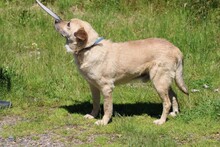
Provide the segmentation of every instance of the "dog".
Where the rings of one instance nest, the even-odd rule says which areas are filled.
[[[69,21],[55,20],[55,28],[62,36],[66,38],[66,47],[67,51],[72,53],[79,71],[87,81],[91,90],[93,102],[93,108],[90,114],[87,114],[83,117],[90,119],[96,118],[100,110],[100,93],[102,93],[104,98],[104,115],[101,120],[97,120],[94,124],[101,125],[107,125],[111,118],[113,111],[112,93],[115,85],[123,84],[135,79],[139,78],[151,80],[158,94],[162,101],[163,107],[161,118],[154,121],[155,124],[160,125],[165,123],[168,115],[175,116],[179,113],[178,103],[176,95],[172,89],[171,85],[174,78],[176,84],[182,92],[188,95],[188,91],[183,79],[183,55],[179,49],[167,40],[158,38],[151,38],[140,40],[116,43],[99,37],[98,33],[96,32],[88,22],[78,19],[72,19]],[[172,113],[170,111],[172,105]]]

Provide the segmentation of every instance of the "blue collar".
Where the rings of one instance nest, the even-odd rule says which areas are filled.
[[[92,46],[96,45],[102,41],[103,40],[105,39],[103,37],[99,37],[101,38],[98,38]]]
[[[98,38],[94,43],[94,44],[88,47],[82,49],[76,52],[74,53],[76,54],[80,54],[78,53],[84,51],[89,50],[93,47],[97,45],[103,40],[105,39],[102,37]]]

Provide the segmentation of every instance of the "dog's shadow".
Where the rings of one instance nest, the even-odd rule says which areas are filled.
[[[158,118],[160,116],[162,112],[162,105],[161,103],[137,102],[139,103],[125,104],[114,104],[113,107],[114,114],[112,115],[129,116],[140,115],[145,114],[149,115],[149,116]],[[92,104],[89,102],[83,102],[79,103],[79,101],[77,104],[65,106],[63,106],[59,107],[62,108],[66,110],[70,113],[76,113],[85,115],[86,114],[90,113],[92,109]],[[103,115],[103,105],[101,105],[101,115]]]

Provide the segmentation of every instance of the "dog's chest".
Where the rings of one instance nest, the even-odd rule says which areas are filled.
[[[102,57],[100,53],[95,53],[88,51],[90,52],[83,53],[85,54],[74,55],[75,61],[76,64],[80,73],[85,77],[87,81],[92,82],[99,80],[102,75],[100,74],[103,73],[103,67],[106,67],[102,65],[106,64],[105,63],[103,60],[103,55]]]

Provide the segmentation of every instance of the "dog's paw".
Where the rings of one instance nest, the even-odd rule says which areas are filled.
[[[89,119],[95,119],[93,118],[95,117],[90,114],[86,114],[84,117],[84,118]]]
[[[176,117],[179,112],[175,112],[177,111],[173,112],[170,112],[169,115],[173,117]]]
[[[107,125],[108,122],[106,122],[103,120],[99,120],[94,123],[97,125]]]
[[[154,124],[159,125],[163,125],[161,124],[165,123],[165,121],[160,119],[157,120],[156,121],[155,119]]]

